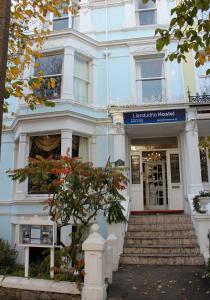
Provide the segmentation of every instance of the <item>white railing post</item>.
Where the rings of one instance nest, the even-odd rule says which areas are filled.
[[[104,254],[106,245],[106,241],[103,238],[99,233],[99,225],[95,224],[91,226],[91,232],[89,236],[85,241],[82,246],[82,248],[85,252],[85,271],[84,286],[82,292],[82,300],[105,300],[107,296],[106,293],[106,288],[104,274],[105,274],[104,267]]]
[[[118,251],[117,242],[117,238],[114,234],[110,234],[107,239],[107,241],[110,246],[112,250],[112,271],[117,271],[118,269]]]
[[[29,248],[27,245],[24,249],[25,261],[25,277],[29,277]]]
[[[107,280],[110,285],[112,282],[112,270],[113,258],[113,254],[112,249],[108,242],[108,241],[107,239],[105,254],[105,276],[104,274],[105,280]]]

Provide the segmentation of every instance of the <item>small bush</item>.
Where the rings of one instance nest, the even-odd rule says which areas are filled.
[[[17,252],[13,249],[10,247],[9,243],[1,239],[0,240],[0,274],[4,275],[12,273],[12,270],[13,272],[16,265]]]

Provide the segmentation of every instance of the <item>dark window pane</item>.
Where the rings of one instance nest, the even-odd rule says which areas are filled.
[[[200,156],[201,172],[202,182],[208,182],[208,169],[207,156],[206,149],[200,149]]]
[[[157,101],[162,99],[162,80],[145,80],[147,81],[142,81],[142,93],[143,101]]]
[[[73,135],[72,138],[72,157],[79,157],[79,149],[80,137],[78,136]]]
[[[162,60],[142,60],[141,62],[140,60],[141,78],[143,79],[155,77],[162,77],[163,75],[163,64]]]
[[[132,180],[132,184],[140,184],[140,156],[138,155],[132,155],[131,158],[131,172]]]
[[[61,85],[62,77],[60,76],[53,76],[49,78],[44,78],[44,82],[42,84],[41,88],[39,89],[34,90],[34,93],[39,97],[49,99],[53,99],[60,98],[61,94]],[[55,81],[55,88],[53,88],[49,85],[50,79],[51,78],[53,78]]]
[[[138,12],[139,16],[139,24],[142,25],[147,25],[156,24],[156,10],[152,10],[150,11],[140,11]]]
[[[65,29],[69,27],[69,19],[68,17],[66,18],[54,19],[53,22],[53,29],[54,31],[59,30]]]
[[[37,136],[31,137],[31,145],[30,150],[29,157],[34,158],[38,155],[44,158],[48,158],[50,156],[55,159],[58,159],[61,153],[61,136],[59,135],[49,135],[44,136]],[[49,181],[49,179],[45,181],[40,179],[41,180],[37,179],[36,181],[32,180],[33,179],[29,177],[28,182],[28,193],[31,194],[45,194],[49,193],[49,190],[44,188],[44,185],[49,185],[52,180],[56,179],[56,175],[51,175]]]
[[[40,74],[37,72],[41,71],[43,72],[43,76],[61,74],[62,72],[63,55],[61,54],[59,55],[52,55],[43,57],[36,59],[36,63],[37,63],[40,65],[36,67],[34,72],[34,76],[38,76]]]
[[[180,178],[179,161],[179,155],[177,154],[170,154],[170,160],[171,176],[171,183],[180,183]]]

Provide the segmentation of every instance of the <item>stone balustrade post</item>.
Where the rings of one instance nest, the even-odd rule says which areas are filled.
[[[118,247],[117,238],[114,234],[110,234],[107,239],[107,243],[108,243],[112,250],[112,271],[117,271],[118,269],[118,263],[119,259],[118,254]]]
[[[113,254],[112,249],[108,242],[106,243],[105,256],[105,276],[104,274],[105,280],[107,280],[110,285],[112,282],[112,270],[113,258]]]
[[[104,274],[105,276],[104,263],[104,258],[105,252],[106,242],[100,234],[99,231],[99,225],[95,224],[91,226],[91,232],[88,238],[83,242],[82,248],[85,252],[85,271],[84,286],[82,292],[82,300],[105,300],[107,295],[106,292],[106,288]]]

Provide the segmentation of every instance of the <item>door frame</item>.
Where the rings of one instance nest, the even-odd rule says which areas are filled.
[[[149,184],[146,183],[145,186],[145,203],[146,201],[144,208],[145,206],[146,210],[166,210],[168,207],[167,198],[168,200],[168,179],[166,175],[165,176],[165,172],[167,172],[167,157],[165,152],[166,161],[147,162],[143,162],[142,160],[142,164],[145,163],[145,175],[147,178],[147,176],[146,172],[148,171],[147,167],[148,169],[150,165],[153,166],[161,166],[162,176],[162,183],[163,200],[163,205],[151,205],[149,202],[149,194],[148,196],[149,188]],[[144,174],[143,172],[143,176],[144,178]],[[144,195],[144,190],[143,193]],[[144,199],[143,200],[144,202]]]
[[[169,210],[174,209],[173,206],[173,201],[172,197],[173,191],[177,186],[179,186],[180,194],[181,197],[183,193],[183,181],[182,177],[181,164],[180,150],[177,146],[177,148],[169,148],[151,149],[131,150],[130,153],[130,181],[131,189],[130,187],[132,201],[131,204],[131,210],[134,211],[141,211],[145,210],[144,200],[143,193],[144,189],[143,184],[143,169],[142,152],[161,151],[166,151],[166,163],[167,181],[168,205],[166,206],[166,210]],[[170,154],[178,154],[179,158],[180,183],[178,184],[172,184],[171,181],[171,175],[170,158]],[[131,156],[133,155],[139,155],[140,159],[140,184],[132,184],[132,177],[131,160]],[[183,205],[180,203],[178,208],[175,209],[183,209]],[[183,202],[181,198],[180,200]]]

